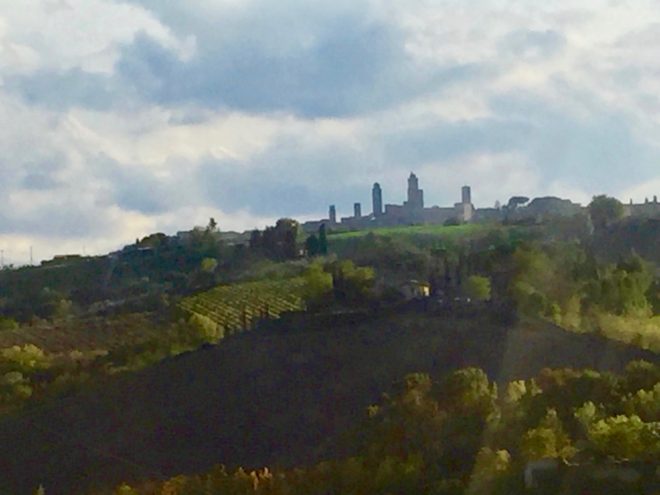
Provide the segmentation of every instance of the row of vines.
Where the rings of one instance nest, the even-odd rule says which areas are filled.
[[[217,287],[205,292],[193,295],[181,301],[180,306],[183,310],[198,318],[217,326],[221,333],[225,334],[251,328],[261,319],[274,319],[286,312],[304,310],[305,306],[302,293],[304,282],[303,278],[289,278],[291,279],[250,282]]]

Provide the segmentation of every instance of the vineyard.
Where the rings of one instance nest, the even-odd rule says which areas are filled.
[[[278,318],[283,312],[305,310],[305,305],[301,296],[303,283],[302,277],[282,280],[250,282],[217,287],[208,291],[186,298],[180,303],[180,307],[190,313],[209,320],[218,326],[224,334],[251,328],[259,319],[270,318]]]

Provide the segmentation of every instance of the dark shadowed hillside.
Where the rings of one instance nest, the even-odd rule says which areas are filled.
[[[0,424],[0,493],[29,494],[42,482],[49,495],[79,493],[92,486],[113,485],[125,480],[171,476],[184,472],[201,471],[216,463],[249,466],[304,465],[336,452],[334,440],[364,415],[365,408],[407,372],[423,371],[435,376],[460,367],[479,366],[500,382],[534,375],[544,367],[581,367],[619,371],[631,359],[659,360],[656,355],[592,336],[574,335],[549,326],[520,324],[511,330],[478,317],[468,320],[404,313],[383,318],[343,318],[343,322],[324,321],[324,330],[314,330],[321,325],[311,317],[295,329],[286,321],[271,324],[268,329],[228,338],[222,344],[175,357],[137,374],[119,377],[82,396],[68,398]]]
[[[631,251],[635,251],[645,259],[660,264],[660,219],[627,219],[612,226],[606,231],[596,233],[592,241],[592,245],[598,254],[605,259],[616,261],[620,258],[627,256]]]

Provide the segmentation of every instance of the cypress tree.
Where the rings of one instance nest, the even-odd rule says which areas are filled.
[[[328,255],[328,247],[325,224],[321,224],[319,231],[319,235],[318,250],[319,254],[324,255]]]

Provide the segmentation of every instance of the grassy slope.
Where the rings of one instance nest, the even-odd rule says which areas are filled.
[[[457,320],[423,314],[408,313],[339,324],[324,324],[323,329],[315,329],[311,322],[293,327],[285,320],[270,323],[270,329],[232,336],[218,346],[181,355],[136,374],[116,377],[94,392],[65,400],[18,418],[0,421],[0,493],[31,494],[38,483],[43,483],[50,495],[77,493],[78,489],[99,483],[115,485],[120,481],[201,471],[218,462],[248,466],[305,464],[333,453],[333,448],[320,448],[349,428],[393,381],[412,371],[424,371],[436,376],[460,367],[479,366],[500,381],[535,375],[543,367],[571,366],[618,370],[631,359],[642,357],[658,361],[656,356],[597,337],[571,334],[546,325],[522,324],[511,330],[479,319]]]
[[[466,224],[454,226],[432,225],[398,226],[392,227],[383,227],[356,231],[332,233],[328,238],[332,241],[361,237],[371,233],[384,236],[407,236],[426,235],[441,236],[451,240],[489,231],[494,229],[494,225],[480,224]]]

